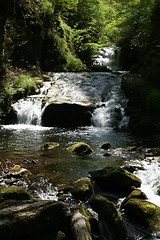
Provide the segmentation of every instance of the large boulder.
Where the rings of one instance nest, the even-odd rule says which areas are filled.
[[[91,176],[95,182],[102,190],[114,193],[130,193],[133,187],[140,187],[141,183],[141,180],[133,174],[124,169],[123,169],[119,167],[107,167],[105,168],[100,170],[92,171],[90,172]]]
[[[1,203],[2,201],[11,200],[34,200],[34,198],[25,190],[20,187],[15,186],[11,186],[9,187],[5,187],[0,189],[0,199]]]
[[[83,200],[84,198],[84,200],[88,198],[95,193],[94,192],[94,191],[92,182],[90,178],[84,177],[86,178],[82,178],[78,180],[73,183],[73,189],[71,191],[72,195],[77,199]]]
[[[106,198],[102,196],[97,196],[90,199],[89,203],[94,211],[97,212],[99,219],[99,220],[103,222],[104,221],[107,226],[105,229],[106,229],[106,239],[117,239],[117,240],[128,239],[128,236],[126,228],[121,215],[117,210],[114,204]],[[108,235],[108,238],[107,237]]]
[[[78,83],[74,80],[73,80],[69,82],[65,79],[58,79],[58,80],[54,82],[48,90],[47,94],[44,100],[44,104],[42,115],[42,125],[46,126],[69,127],[81,126],[90,125],[92,116],[91,114],[93,110],[94,106],[94,98],[87,95],[89,91],[85,93],[85,87],[86,85],[82,83],[83,84],[78,85]]]
[[[123,204],[124,210],[129,219],[135,222],[135,223],[147,228],[148,230],[157,232],[158,234],[160,227],[160,207],[148,201],[142,199],[136,198],[131,198]]]
[[[51,239],[51,238],[46,238],[46,235],[51,237],[52,235],[52,239],[55,239],[54,237],[58,232],[59,230],[63,231],[65,224],[66,211],[64,205],[61,203],[53,201],[37,201],[33,202],[24,200],[19,201],[17,200],[10,201],[6,201],[0,204],[0,233],[1,239],[9,240],[10,239],[17,240],[21,240],[21,239],[25,240],[29,239],[32,240],[47,239]]]
[[[61,102],[51,102],[49,105],[44,108],[42,116],[42,125],[45,126],[67,127],[71,127],[82,126],[90,125],[91,121],[92,114],[91,113],[93,110],[93,106],[91,105],[85,105],[69,102],[71,103]]]

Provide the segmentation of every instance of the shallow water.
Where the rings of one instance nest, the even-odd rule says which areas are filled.
[[[0,132],[0,153],[2,158],[13,164],[22,164],[28,168],[34,174],[38,174],[37,179],[41,176],[54,180],[58,183],[71,181],[87,175],[90,170],[99,169],[108,165],[119,165],[125,156],[121,151],[121,148],[125,147],[130,141],[131,137],[126,133],[114,131],[110,128],[98,128],[93,126],[74,129],[45,128],[39,126],[13,125],[9,125],[7,126],[3,126]],[[84,157],[80,157],[70,153],[67,149],[67,147],[79,141],[83,141],[89,144],[94,150],[92,154]],[[49,141],[59,142],[60,146],[55,149],[45,152],[41,151],[40,147],[43,143]],[[101,144],[107,141],[111,142],[113,154],[109,157],[105,157],[102,155],[106,152],[100,148],[100,144]],[[32,162],[36,162],[33,165]]]

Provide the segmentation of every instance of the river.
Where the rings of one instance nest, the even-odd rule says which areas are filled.
[[[16,164],[28,169],[32,173],[28,180],[15,182],[15,183],[28,189],[34,194],[38,195],[41,199],[56,199],[56,187],[62,184],[67,184],[82,177],[87,176],[89,171],[99,169],[108,166],[121,166],[127,164],[131,164],[143,166],[145,170],[140,170],[134,173],[142,179],[142,189],[147,195],[149,200],[160,206],[160,198],[157,194],[159,183],[160,170],[158,161],[158,157],[154,157],[152,148],[144,147],[139,152],[135,151],[129,151],[125,148],[130,145],[138,145],[143,144],[143,138],[138,139],[130,133],[127,127],[128,122],[128,118],[125,114],[124,110],[128,101],[121,89],[121,80],[124,72],[115,70],[110,72],[68,73],[50,73],[50,81],[44,82],[44,86],[38,94],[21,100],[14,104],[14,108],[18,111],[18,120],[17,124],[11,125],[3,125],[0,131],[0,156],[1,170],[4,170]],[[95,107],[93,112],[90,126],[85,126],[73,128],[45,127],[41,126],[41,115],[43,110],[41,108],[42,101],[48,89],[53,82],[57,82],[62,80],[67,82],[60,94],[64,94],[68,91],[72,91],[80,97],[81,92],[77,91],[77,85],[79,89],[78,80],[83,86],[88,87],[87,91],[91,90],[92,98],[94,95]],[[81,141],[87,143],[92,147],[93,151],[92,155],[80,157],[70,153],[67,149],[68,146]],[[58,142],[61,145],[52,151],[45,152],[41,151],[40,146],[44,143],[50,141]],[[109,156],[104,156],[105,151],[99,147],[105,142],[109,142],[111,145],[109,152]],[[100,58],[96,58],[96,62],[100,62]],[[109,66],[116,65],[109,62]],[[1,178],[1,185],[5,184]],[[103,60],[105,55],[103,51]],[[140,239],[136,236],[135,239]]]

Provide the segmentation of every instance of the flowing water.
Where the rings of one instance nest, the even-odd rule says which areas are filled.
[[[18,101],[13,106],[17,112],[18,118],[17,124],[11,125],[3,125],[0,131],[0,167],[4,172],[16,163],[32,172],[29,178],[25,183],[18,181],[12,183],[22,185],[43,199],[57,199],[57,186],[69,183],[82,177],[87,176],[89,171],[99,169],[108,166],[120,166],[125,164],[138,165],[143,166],[145,170],[140,170],[135,173],[142,181],[142,189],[147,195],[149,200],[160,206],[160,198],[157,194],[160,180],[160,167],[156,157],[149,155],[149,149],[145,148],[140,152],[126,151],[125,147],[136,142],[136,139],[127,131],[128,118],[125,114],[124,110],[128,101],[121,89],[121,81],[123,72],[97,72],[93,73],[50,73],[50,81],[45,82],[39,93]],[[90,99],[95,103],[95,108],[93,112],[90,126],[71,128],[45,127],[41,126],[41,116],[43,111],[42,104],[44,98],[51,85],[56,83],[60,87],[56,97],[67,98],[69,92],[73,94],[73,99],[80,99],[83,97]],[[115,64],[115,58],[118,54],[118,49],[112,48],[106,48],[95,58],[98,64],[104,64],[115,71],[119,70]],[[90,156],[81,157],[70,153],[67,149],[67,147],[79,141],[83,141],[89,144],[94,150]],[[61,145],[52,151],[42,152],[40,147],[43,143],[51,141],[57,142]],[[105,151],[99,145],[105,142],[111,142],[110,156],[104,156]],[[7,184],[4,179],[0,179],[0,184],[3,185]],[[142,239],[136,235],[134,239]]]

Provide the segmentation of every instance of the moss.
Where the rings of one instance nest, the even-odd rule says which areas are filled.
[[[11,200],[34,200],[34,198],[25,190],[19,187],[13,186],[11,187],[9,187],[1,188],[1,193],[2,201]]]
[[[88,212],[86,211],[82,205],[83,204],[81,204],[78,209],[79,209],[80,213],[85,217],[87,221],[86,220],[86,225],[90,234],[91,234],[91,226],[89,221],[89,217],[90,217]]]
[[[106,167],[106,168],[99,170],[90,172],[91,176],[95,182],[96,183],[97,183],[102,190],[109,191],[115,193],[119,193],[123,194],[130,193],[132,189],[132,187],[140,187],[142,181],[133,174],[124,169],[117,167]]]
[[[110,230],[111,236],[113,233],[113,235],[117,240],[126,239],[127,239],[127,231],[125,226],[121,215],[117,210],[114,204],[111,202],[106,198],[102,196],[97,196],[95,197],[90,199],[89,203],[93,209],[93,210],[97,212],[99,217],[99,220],[104,221],[105,221],[108,226],[108,227]]]
[[[79,155],[87,155],[93,152],[92,148],[87,144],[83,142],[78,142],[80,143],[77,143],[73,145],[68,147],[68,150]]]
[[[6,84],[5,90],[9,97],[10,101],[19,100],[19,99],[31,94],[34,94],[39,87],[40,87],[39,82],[37,79],[39,78],[40,79],[39,77],[34,77],[29,73],[23,73],[18,76],[12,82],[8,81]]]
[[[59,143],[53,142],[47,142],[43,144],[42,144],[40,148],[42,149],[40,150],[46,151],[47,150],[51,150],[59,146]]]
[[[122,203],[122,208],[123,206],[123,205],[127,203],[127,201],[133,198],[142,199],[147,199],[147,197],[141,190],[137,189],[135,190],[134,190],[130,193],[132,194],[128,194],[130,195],[124,199]]]
[[[56,240],[65,240],[66,238],[66,237],[65,233],[64,233],[60,231],[59,231],[57,235]]]
[[[93,184],[92,183],[91,179],[86,177],[87,178],[82,178],[78,180],[73,183],[73,190],[72,188],[71,192],[75,198],[80,200],[84,200],[88,198],[92,195],[94,194]]]
[[[160,207],[159,207],[152,203],[148,201],[141,199],[135,198],[131,198],[124,204],[124,208],[125,212],[130,219],[138,224],[148,228],[150,229],[148,230],[155,231],[159,230],[160,226]]]

